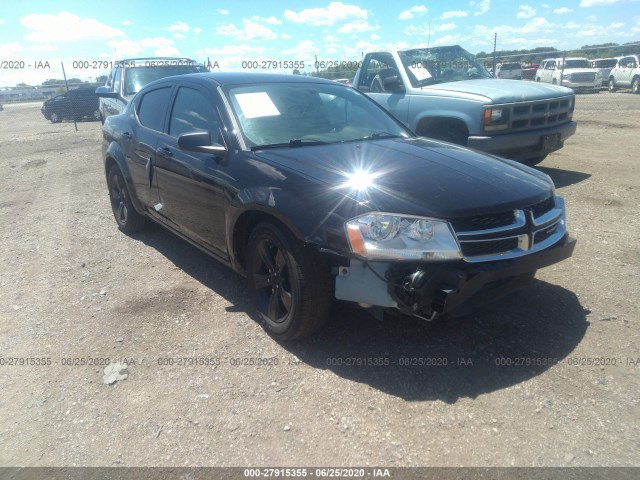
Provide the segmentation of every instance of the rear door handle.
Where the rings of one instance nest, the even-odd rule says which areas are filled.
[[[168,158],[172,157],[173,154],[171,150],[167,147],[164,147],[160,148],[155,152],[159,155],[163,157]]]

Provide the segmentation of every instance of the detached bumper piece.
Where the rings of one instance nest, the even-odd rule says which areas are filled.
[[[561,240],[550,248],[516,258],[471,264],[464,262],[457,262],[453,264],[438,264],[413,266],[396,264],[387,273],[389,293],[403,313],[417,316],[430,320],[442,315],[466,313],[468,309],[496,299],[528,284],[537,270],[571,257],[577,240],[565,235]]]

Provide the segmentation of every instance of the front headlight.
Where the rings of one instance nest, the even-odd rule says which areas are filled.
[[[370,213],[355,218],[345,223],[345,228],[352,252],[362,257],[373,260],[412,260],[435,261],[452,260],[462,258],[458,244],[452,232],[448,222],[424,217],[405,216],[385,213]]]
[[[571,78],[571,74],[563,74],[562,77],[563,80],[569,81]]]
[[[508,128],[508,113],[502,108],[486,108],[484,111],[483,123],[485,131],[493,131],[504,130]]]

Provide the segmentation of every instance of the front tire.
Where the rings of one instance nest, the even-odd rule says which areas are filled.
[[[132,203],[130,194],[124,178],[119,168],[115,165],[109,170],[108,179],[108,185],[111,207],[119,229],[123,232],[129,234],[142,230],[147,224],[147,218],[137,212]]]
[[[59,123],[63,120],[62,119],[57,113],[53,112],[52,114],[51,112],[50,121],[53,123]]]
[[[467,145],[468,136],[463,131],[458,128],[452,127],[444,128],[437,128],[421,132],[419,135],[434,139],[443,141],[463,146]]]
[[[544,161],[547,156],[548,155],[542,155],[540,156],[520,161],[522,163],[529,166],[534,166],[539,164],[543,161]]]
[[[311,335],[320,329],[327,321],[332,303],[332,284],[328,269],[318,256],[295,240],[289,233],[273,223],[261,223],[255,227],[248,240],[248,255],[246,266],[248,286],[259,316],[265,330],[274,337],[280,340],[292,340]]]
[[[615,92],[617,87],[616,86],[615,81],[613,77],[610,77],[609,82],[608,89],[611,93]]]
[[[640,92],[640,77],[636,76],[632,81],[631,88],[633,94],[639,94]]]

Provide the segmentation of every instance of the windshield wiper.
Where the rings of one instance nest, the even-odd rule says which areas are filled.
[[[287,147],[294,147],[316,145],[326,144],[330,142],[318,140],[304,139],[292,139],[288,142],[278,143],[262,145],[256,145],[251,147],[250,150],[253,151],[265,149]]]
[[[389,138],[398,138],[401,136],[387,132],[376,132],[364,138],[366,139],[370,139]]]

